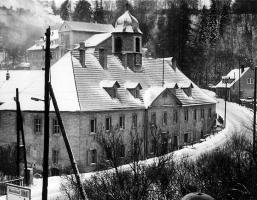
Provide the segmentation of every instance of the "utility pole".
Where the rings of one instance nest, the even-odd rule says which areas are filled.
[[[254,100],[253,102],[254,106],[253,104],[254,112],[253,127],[253,155],[255,159],[256,153],[256,88],[257,74],[256,65],[254,68]]]
[[[18,111],[19,108],[18,105],[19,98],[18,89],[16,89],[16,108],[17,112],[16,117],[16,126],[17,140],[17,144],[16,148],[17,152],[16,162],[17,170],[17,176],[19,179],[20,175],[20,137],[19,122],[20,121]]]
[[[48,173],[49,145],[49,81],[50,61],[50,37],[51,33],[50,28],[51,27],[47,28],[45,35],[46,37],[45,60],[45,89],[44,94],[45,92],[44,101],[44,110],[45,108],[44,115],[44,142],[43,161],[43,177],[42,196],[42,200],[47,200],[47,196],[48,190],[47,192],[48,184]]]
[[[164,80],[164,48],[162,48],[162,53],[163,61],[162,65],[163,63],[162,77],[162,86],[163,88],[165,83]]]
[[[79,189],[80,194],[82,199],[85,200],[87,199],[86,196],[80,177],[79,172],[77,165],[77,164],[73,155],[70,145],[63,123],[58,106],[53,90],[51,85],[49,82],[50,95],[52,99],[53,104],[55,109],[55,112],[57,117],[58,123],[60,127],[61,131],[64,141],[71,163]]]
[[[28,174],[27,165],[26,150],[25,139],[23,125],[23,120],[21,112],[20,104],[19,99],[19,92],[17,87],[16,90],[16,99],[15,99],[17,107],[17,141],[19,138],[19,141],[17,147],[19,144],[18,150],[17,148],[18,170],[21,170],[20,169],[20,152],[21,146],[23,149],[24,169],[25,185],[28,185]],[[20,144],[20,133],[22,137],[22,144]],[[19,171],[19,175],[20,175],[20,171]]]

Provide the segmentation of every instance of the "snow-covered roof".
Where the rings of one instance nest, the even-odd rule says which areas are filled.
[[[113,80],[103,80],[99,83],[100,87],[105,88],[112,88],[116,85],[118,87],[120,87],[119,83],[117,81]]]
[[[241,73],[240,69],[234,69],[229,72],[226,76],[228,78],[232,79],[232,82],[231,82],[227,84],[227,88],[229,88],[233,86],[239,79],[239,71],[240,73],[240,77],[242,77],[250,68],[248,67],[243,69],[245,70],[242,72]],[[226,84],[222,82],[222,80],[214,87],[217,88],[225,88],[226,86]]]
[[[139,27],[139,23],[137,19],[133,16],[131,14],[128,10],[126,11],[125,11],[123,15],[120,16],[117,20],[115,24],[115,28],[114,32],[123,32],[134,33],[138,33],[142,34],[142,33]]]
[[[138,82],[126,81],[128,82],[125,82],[124,86],[126,87],[124,88],[130,89],[134,89],[138,87],[138,88],[142,89],[142,87],[140,83]]]
[[[90,49],[95,49],[94,47],[98,46],[100,44],[111,37],[111,33],[101,33],[99,34],[95,34],[89,38],[85,41],[84,42],[85,46],[87,49],[92,48]],[[79,44],[75,44],[75,45],[74,49],[78,49],[80,46]]]
[[[45,43],[43,42],[41,43],[34,44],[34,45],[27,49],[27,51],[31,51],[42,50],[45,48]],[[54,45],[50,45],[50,49],[55,49],[59,47],[59,45],[57,44],[52,44]]]
[[[55,42],[59,39],[59,37],[58,30],[51,30],[51,32],[50,39],[52,43],[51,44],[50,48],[53,49],[55,49],[60,46]],[[36,41],[34,45],[27,49],[27,51],[42,50],[44,47],[45,49],[45,43],[43,39],[39,39],[41,40]],[[45,37],[44,38],[45,40]]]
[[[96,34],[92,36],[85,41],[85,47],[94,47],[100,44],[106,40],[111,37],[111,33],[104,33],[100,34]]]
[[[70,29],[74,31],[91,32],[101,33],[112,32],[114,29],[112,25],[110,24],[106,24],[90,23],[74,21],[65,21],[62,26],[61,26],[59,30],[60,30],[63,25],[66,24],[70,27]]]
[[[10,78],[9,80],[6,80],[6,70],[0,70],[0,102],[5,102],[0,106],[0,110],[16,110],[16,105],[14,99],[16,88],[19,88],[20,102],[22,110],[33,111],[42,111],[44,108],[44,103],[41,101],[35,101],[31,100],[31,96],[32,97],[40,99],[44,99],[44,71],[38,70],[9,70]],[[70,53],[68,53],[59,60],[57,66],[55,63],[51,68],[51,81],[53,89],[55,93],[56,98],[58,102],[59,109],[62,111],[79,111],[80,109],[78,101],[77,92],[75,85]],[[52,104],[50,106],[50,110],[54,110]]]
[[[65,55],[51,67],[51,81],[59,107],[61,111],[101,111],[122,109],[144,109],[151,105],[154,100],[166,89],[170,89],[179,102],[181,106],[199,105],[206,104],[216,104],[215,100],[207,95],[199,88],[178,69],[174,70],[168,62],[164,61],[165,79],[166,86],[162,87],[162,81],[163,59],[156,59],[142,58],[142,72],[138,73],[134,72],[128,68],[123,67],[121,62],[115,55],[107,55],[107,68],[103,69],[95,55],[86,53],[85,56],[85,67],[82,67],[78,59],[79,51],[73,51],[71,55],[70,51]],[[15,110],[16,106],[13,98],[15,95],[15,87],[19,88],[22,110],[44,110],[43,102],[39,101],[36,102],[31,100],[31,97],[44,99],[44,71],[37,70],[25,71],[9,71],[10,75],[10,79],[6,81],[6,70],[0,70],[0,102],[5,102],[0,106],[0,110]],[[117,84],[117,98],[111,98],[104,88],[108,87],[112,87]],[[141,98],[135,98],[128,89],[139,86],[139,83],[141,87],[140,94]],[[188,96],[182,88],[187,87],[192,83],[193,84],[192,95]],[[51,111],[53,109],[51,104]],[[175,87],[177,85],[180,87]]]

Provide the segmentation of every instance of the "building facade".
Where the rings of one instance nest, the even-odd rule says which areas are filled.
[[[56,97],[63,121],[73,152],[81,171],[90,171],[95,169],[98,165],[109,157],[111,145],[106,145],[105,141],[119,135],[118,141],[120,145],[119,156],[123,158],[128,157],[139,146],[141,158],[145,158],[166,153],[183,146],[197,142],[205,135],[209,134],[216,118],[216,101],[207,95],[178,69],[175,61],[170,58],[160,59],[146,58],[142,57],[142,33],[139,28],[138,22],[127,10],[116,22],[115,29],[111,35],[100,35],[91,37],[102,38],[90,46],[90,39],[80,43],[80,46],[72,51],[68,52],[51,67],[51,83]],[[15,111],[16,107],[13,97],[17,86],[20,90],[20,98],[24,121],[24,129],[28,152],[28,159],[31,165],[37,169],[42,169],[43,142],[43,101],[32,101],[30,97],[44,98],[44,71],[9,71],[8,80],[6,76],[6,71],[0,71],[0,82],[4,85],[0,89],[0,135],[3,139],[2,143],[16,142],[15,123]],[[52,174],[56,174],[69,166],[68,156],[52,104],[50,110],[50,167]]]

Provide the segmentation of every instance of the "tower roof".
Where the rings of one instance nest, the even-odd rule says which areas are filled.
[[[138,33],[142,34],[141,30],[140,30],[138,21],[128,10],[126,11],[125,11],[123,15],[120,16],[117,20],[115,24],[115,28],[114,32],[123,32],[134,33]]]

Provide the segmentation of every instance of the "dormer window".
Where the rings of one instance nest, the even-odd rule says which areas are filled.
[[[111,80],[111,81],[108,80],[104,80],[100,82],[100,87],[104,88],[106,91],[111,97],[112,98],[117,98],[117,88],[121,87],[120,86],[118,82],[116,81]]]
[[[136,82],[131,82],[129,81],[125,83],[125,86],[134,97],[135,98],[140,98],[140,91],[142,88],[141,84]]]
[[[188,97],[191,97],[192,95],[192,90],[193,86],[192,83],[187,87],[182,87],[183,90]]]
[[[115,46],[114,52],[116,53],[120,53],[122,50],[122,41],[121,37],[116,37],[114,41],[114,48]]]

